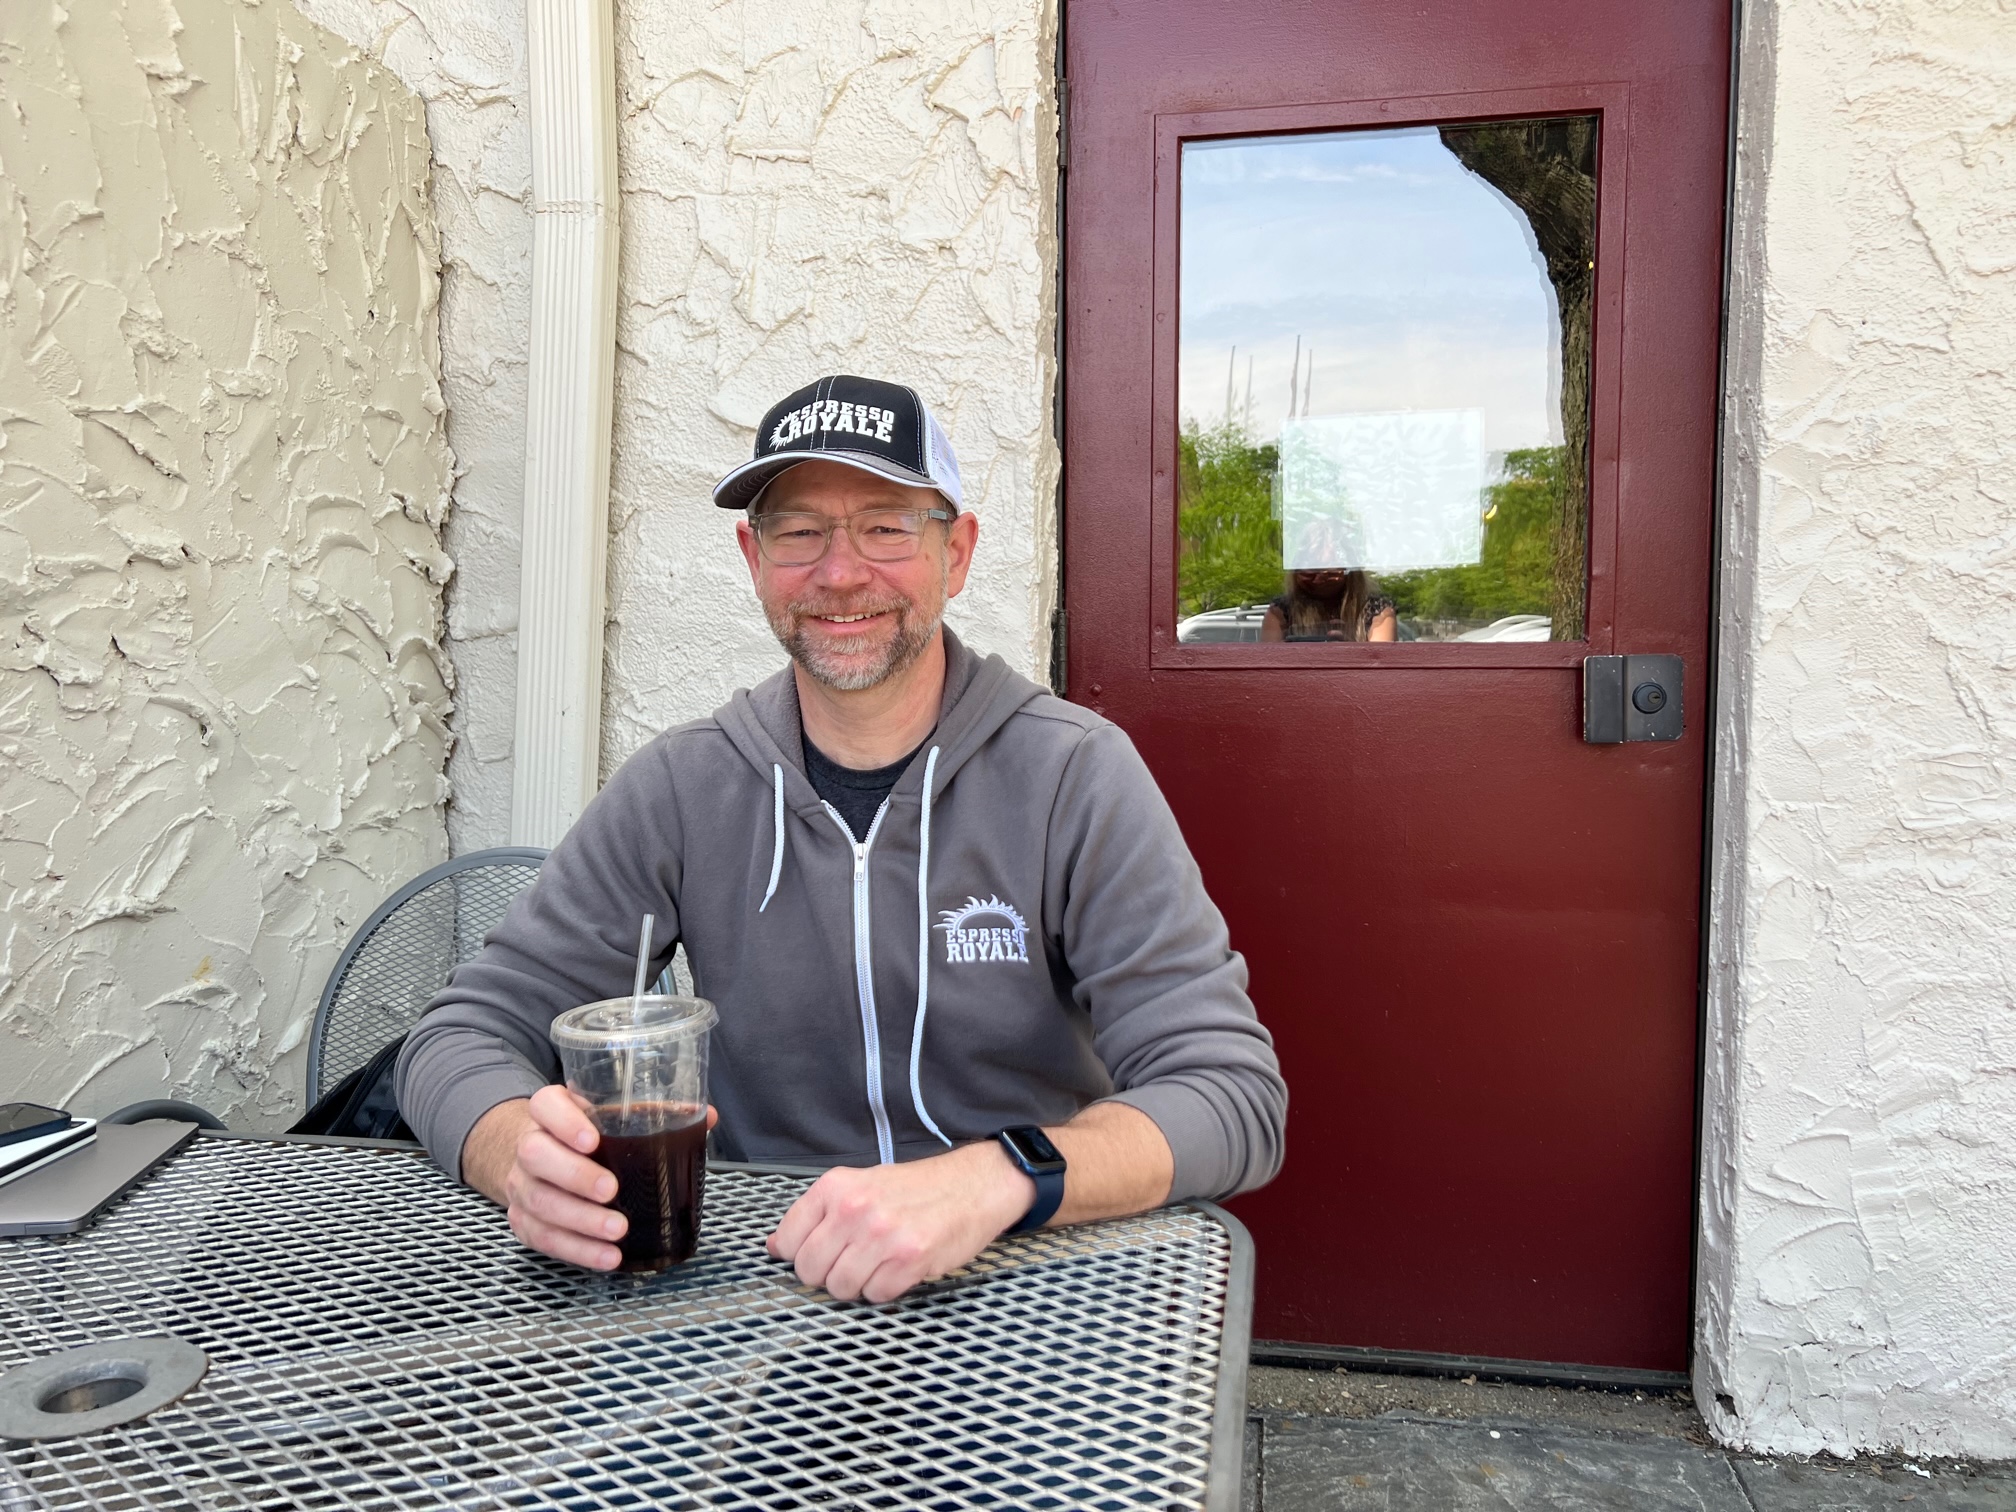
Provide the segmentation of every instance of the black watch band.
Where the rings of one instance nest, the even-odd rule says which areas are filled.
[[[1000,1130],[995,1137],[1016,1167],[1031,1179],[1037,1189],[1035,1201],[1020,1221],[1005,1232],[1012,1234],[1038,1229],[1055,1214],[1062,1202],[1065,1188],[1066,1162],[1042,1130],[1033,1126],[1018,1126]]]

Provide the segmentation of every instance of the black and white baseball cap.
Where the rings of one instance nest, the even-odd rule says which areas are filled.
[[[788,396],[766,412],[758,428],[752,460],[734,469],[714,486],[713,499],[721,508],[747,508],[775,476],[804,461],[822,460],[841,463],[898,483],[938,490],[956,510],[963,507],[958,463],[946,433],[912,387],[849,375],[826,376]]]

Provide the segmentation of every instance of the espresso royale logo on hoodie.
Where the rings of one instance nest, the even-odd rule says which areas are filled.
[[[984,900],[969,896],[963,908],[943,910],[938,928],[946,932],[945,959],[947,964],[995,961],[1027,963],[1027,926],[1020,912],[994,895]],[[1001,921],[1002,927],[987,926],[973,921],[992,917]]]

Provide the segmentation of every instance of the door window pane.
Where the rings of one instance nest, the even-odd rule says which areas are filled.
[[[1178,507],[1179,641],[1582,640],[1586,620],[1590,315],[1594,280],[1597,117],[1577,117],[1187,142],[1182,149]]]

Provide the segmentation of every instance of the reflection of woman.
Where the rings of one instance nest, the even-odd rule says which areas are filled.
[[[1288,592],[1270,602],[1260,630],[1261,641],[1393,641],[1397,639],[1397,613],[1393,599],[1377,591],[1377,583],[1365,571],[1337,568],[1295,570],[1288,575]]]

